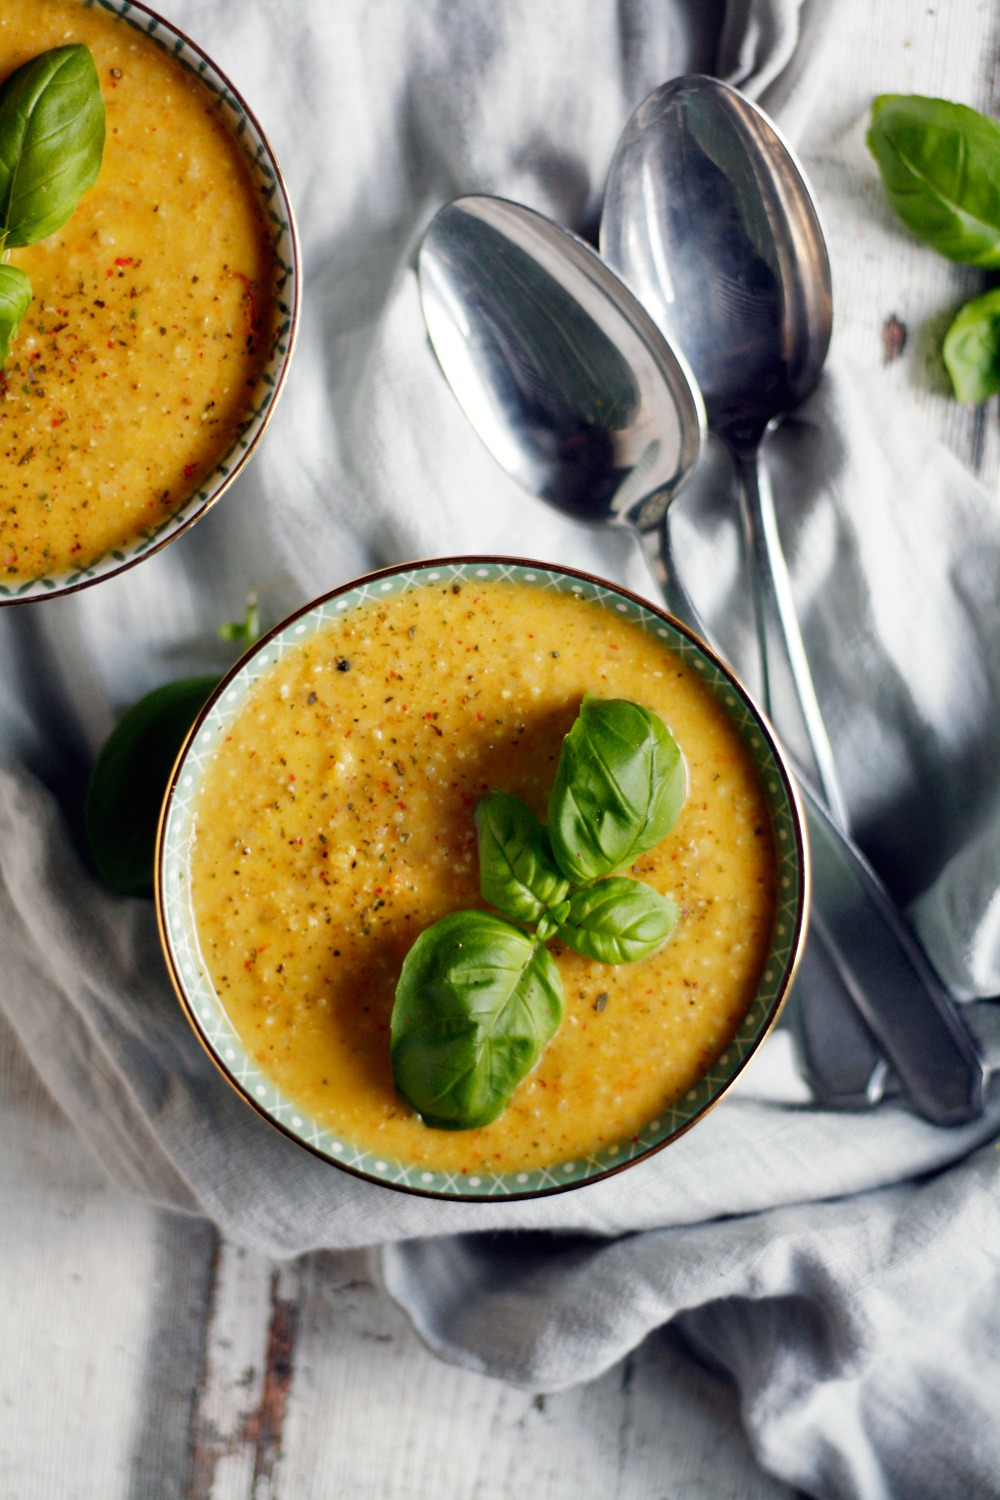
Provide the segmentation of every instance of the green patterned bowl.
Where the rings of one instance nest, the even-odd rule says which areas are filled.
[[[188,69],[208,93],[221,119],[243,147],[254,182],[262,200],[272,240],[276,271],[276,314],[270,334],[270,349],[233,444],[184,502],[154,526],[136,535],[134,539],[79,568],[0,584],[0,605],[60,596],[108,579],[144,560],[190,528],[220,498],[249,459],[267,426],[288,370],[298,322],[301,277],[298,240],[292,210],[277,160],[250,108],[229,81],[195,43],[136,0],[78,0],[82,8],[106,11],[122,25],[142,34]]]
[[[572,1189],[623,1169],[672,1142],[709,1110],[734,1082],[773,1025],[791,981],[804,938],[809,879],[801,815],[788,771],[770,730],[738,682],[714,653],[669,615],[623,589],[588,574],[517,559],[461,557],[387,569],[350,583],[297,612],[264,637],[225,678],[201,713],[176,764],[164,804],[156,862],[157,907],[164,950],[174,986],[196,1034],[227,1080],[259,1114],[302,1146],[346,1170],[383,1185],[431,1196],[465,1199],[519,1198]],[[222,735],[228,734],[252,686],[279,660],[333,621],[370,602],[426,585],[472,584],[489,579],[510,580],[542,590],[576,593],[619,613],[671,647],[695,671],[735,725],[757,771],[769,811],[778,857],[778,898],[769,951],[751,1005],[722,1054],[683,1097],[669,1103],[636,1135],[601,1149],[597,1154],[533,1170],[475,1176],[384,1158],[316,1120],[258,1067],[230,1022],[202,956],[191,898],[189,873],[197,800],[205,767]]]

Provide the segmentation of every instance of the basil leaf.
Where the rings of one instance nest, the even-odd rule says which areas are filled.
[[[668,938],[678,919],[679,910],[672,898],[662,895],[645,883],[633,879],[613,877],[576,892],[570,897],[568,913],[557,929],[557,937],[581,956],[612,964],[638,961],[657,951]]]
[[[0,88],[0,239],[8,247],[32,244],[58,229],[73,213],[83,193],[95,182],[101,164],[105,135],[105,110],[94,60],[86,46],[75,44],[50,50],[16,68]]]
[[[1000,288],[995,288],[965,305],[959,312],[945,335],[942,351],[957,399],[962,403],[981,403],[1000,391]]]
[[[161,808],[173,763],[197,714],[219,680],[217,676],[198,676],[167,683],[144,696],[124,715],[103,746],[90,779],[85,806],[85,827],[92,856],[102,878],[119,894],[134,896],[152,895],[156,832]]]
[[[420,934],[403,963],[391,1020],[391,1063],[396,1086],[429,1126],[442,1129],[472,1128],[488,1124],[500,1114],[517,1084],[530,1071],[561,1021],[563,1004],[561,980],[553,958],[533,938],[500,917],[482,911],[459,911],[445,917]]]
[[[576,885],[626,868],[638,855],[659,843],[675,824],[686,792],[686,772],[679,748],[663,721],[650,711],[626,700],[602,700],[584,697],[578,718],[565,738],[548,806],[548,832],[557,863]]]
[[[880,170],[891,204],[904,224],[920,239],[951,260],[983,267],[1000,267],[1000,124],[965,105],[914,95],[885,95],[875,98],[867,141]]]
[[[481,801],[474,813],[478,836],[481,891],[483,898],[508,916],[526,922],[538,922],[545,912],[565,900],[570,884],[554,862],[546,829],[522,801],[503,792],[494,791]]]
[[[0,368],[6,360],[12,343],[19,325],[31,301],[32,295],[30,280],[22,270],[11,265],[0,264]]]

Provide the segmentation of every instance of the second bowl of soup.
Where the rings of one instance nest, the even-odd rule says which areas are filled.
[[[107,118],[103,158],[98,178],[63,226],[36,243],[9,250],[9,261],[30,278],[32,296],[0,376],[0,604],[53,596],[100,581],[145,558],[198,520],[228,486],[256,445],[269,419],[289,363],[298,311],[298,251],[293,216],[275,158],[249,107],[197,46],[139,4],[124,0],[4,0],[0,42],[0,81],[48,50],[79,43],[92,53]]]

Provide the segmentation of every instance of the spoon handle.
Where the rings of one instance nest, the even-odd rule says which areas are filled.
[[[769,475],[761,453],[760,434],[730,444],[736,474],[759,656],[763,706],[778,723],[803,774],[819,792],[834,822],[847,833],[848,812],[802,639],[787,564],[781,544]],[[795,991],[791,1021],[804,1071],[817,1098],[829,1107],[854,1108],[862,1101],[876,1103],[884,1094],[887,1069],[877,1041],[849,989],[844,985],[823,937],[814,930]],[[782,712],[776,712],[775,697],[783,687]]]
[[[849,1029],[855,1005],[890,1061],[915,1110],[935,1125],[955,1125],[976,1118],[984,1108],[986,1069],[974,1040],[952,997],[940,983],[897,907],[863,854],[827,811],[804,777],[799,778],[812,858],[813,886],[809,944],[819,944],[816,962],[828,977],[825,991],[849,1002],[839,1008],[838,1027]],[[646,554],[669,611],[710,645],[713,641],[674,566],[667,518],[658,530],[659,549],[650,536]],[[855,1028],[844,1037],[847,1054],[860,1053],[865,1086],[848,1096],[842,1088],[830,1103],[875,1104],[881,1095],[882,1071],[877,1069],[877,1057],[866,1075],[864,1058],[871,1052],[865,1032]]]
[[[747,556],[749,561],[754,615],[759,647],[762,705],[769,716],[781,726],[782,736],[812,783],[817,788],[835,821],[846,830],[849,826],[847,809],[802,639],[787,566],[778,531],[772,489],[757,443],[749,447],[733,446]],[[781,700],[782,712],[777,711],[774,699],[781,686],[790,689]],[[801,732],[793,736],[790,716],[796,708]]]

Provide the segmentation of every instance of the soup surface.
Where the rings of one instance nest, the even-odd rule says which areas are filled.
[[[97,6],[87,8],[73,0],[4,0],[0,10],[0,79],[48,48],[81,41],[93,52],[106,108],[107,134],[101,174],[66,224],[42,242],[10,251],[10,260],[30,276],[34,297],[0,377],[0,578],[9,583],[77,568],[156,529],[195,491],[236,439],[271,345],[276,309],[276,264],[261,197],[243,153],[205,85],[140,31]]]
[[[227,1013],[259,1066],[304,1110],[357,1145],[404,1163],[457,1172],[510,1172],[562,1162],[626,1141],[692,1086],[723,1050],[753,999],[775,919],[775,858],[768,813],[754,768],[734,727],[694,670],[639,626],[596,602],[513,582],[424,586],[355,609],[291,649],[255,683],[207,765],[196,808],[191,894],[202,954]],[[418,932],[451,910],[480,905],[474,808],[490,788],[520,796],[543,819],[560,747],[586,693],[641,702],[664,718],[684,752],[690,786],[680,818],[669,838],[638,861],[631,872],[677,900],[683,915],[664,949],[642,962],[607,967],[552,943],[567,1001],[563,1024],[498,1120],[478,1130],[429,1130],[394,1090],[389,1061],[389,1026],[399,968]]]

